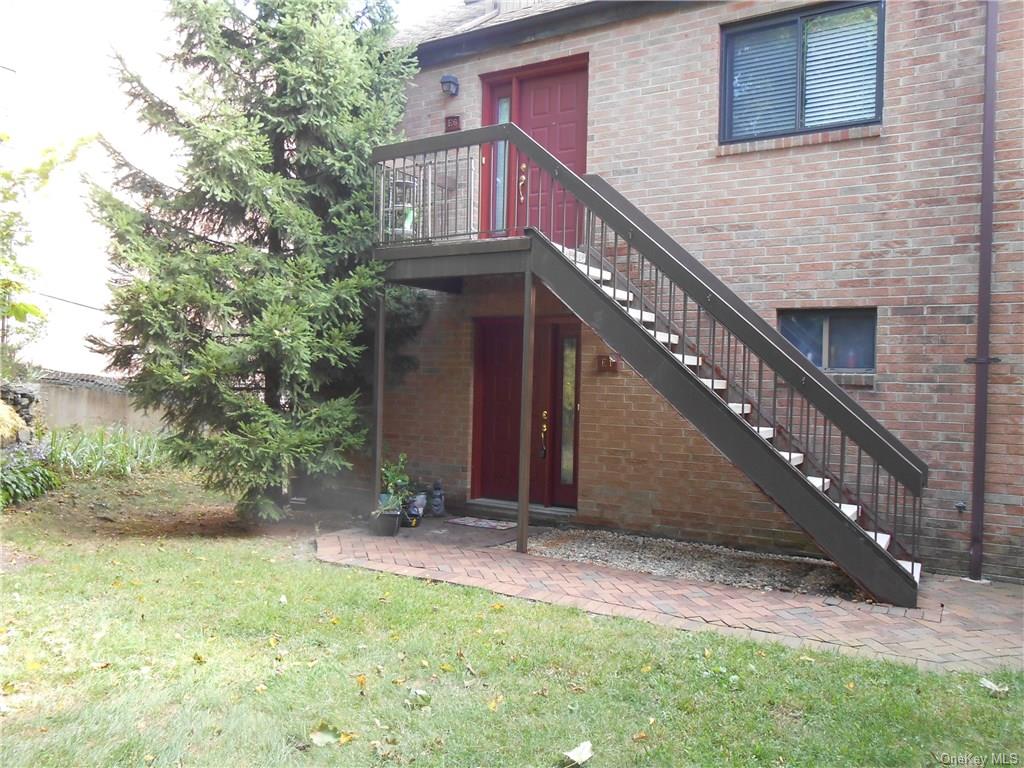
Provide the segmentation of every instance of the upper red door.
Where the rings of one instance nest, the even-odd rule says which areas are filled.
[[[520,109],[515,121],[522,129],[578,175],[586,171],[587,91],[587,70],[577,70],[568,72],[524,79],[520,85]],[[553,184],[550,175],[541,173],[539,168],[531,166],[529,170],[527,209],[523,217],[559,244],[574,246],[578,243],[577,233],[583,228],[577,218],[579,209],[573,197],[560,186]]]
[[[495,123],[511,120],[574,172],[582,175],[586,170],[587,108],[587,67],[575,60],[562,69],[558,63],[550,63],[517,71],[491,82],[485,120]],[[492,231],[520,231],[527,226],[537,227],[557,243],[574,246],[578,244],[582,226],[580,209],[571,195],[527,159],[511,152],[507,162],[513,167],[506,168],[503,146],[498,146],[493,164],[493,178],[484,181],[491,214],[482,228]]]

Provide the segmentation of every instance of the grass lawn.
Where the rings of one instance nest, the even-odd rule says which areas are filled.
[[[477,590],[321,565],[310,556],[311,529],[280,526],[252,534],[232,524],[227,506],[171,472],[122,481],[83,480],[3,515],[6,572],[0,626],[0,680],[3,686],[1,761],[2,766],[428,766],[516,768],[556,766],[560,753],[590,739],[595,753],[587,768],[736,764],[781,766],[934,765],[938,754],[1024,752],[1024,676],[1012,672],[988,676],[1011,687],[1007,698],[993,698],[972,674],[925,674],[905,666],[728,639],[709,632],[688,633],[505,598]],[[318,747],[309,735],[323,721],[343,737]]]

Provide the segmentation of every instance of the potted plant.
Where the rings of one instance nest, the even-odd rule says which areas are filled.
[[[407,456],[403,453],[399,455],[395,463],[384,461],[381,468],[381,487],[379,492],[377,508],[372,513],[374,531],[381,535],[397,535],[402,523],[403,511],[409,499],[409,477],[406,471]]]
[[[402,507],[396,497],[382,492],[378,505],[371,514],[373,531],[378,535],[387,536],[396,536],[401,528]]]

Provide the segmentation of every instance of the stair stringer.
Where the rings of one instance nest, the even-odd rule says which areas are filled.
[[[731,411],[726,403],[703,384],[581,271],[574,267],[544,235],[528,229],[532,242],[528,268],[582,320],[657,390],[668,402],[770,498],[854,581],[878,600],[905,607],[917,607],[917,583],[889,552],[878,547],[858,524],[846,517],[829,498],[812,486],[800,471],[788,463],[747,423]]]

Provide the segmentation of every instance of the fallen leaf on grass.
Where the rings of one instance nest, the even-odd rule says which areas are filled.
[[[361,673],[355,676],[355,681],[358,687],[361,691],[365,690],[367,679],[366,675]]]
[[[195,653],[193,656],[194,663],[201,665],[206,663],[206,659],[199,653]]]
[[[632,735],[632,742],[639,742],[646,741],[648,737],[645,731],[642,730]]]
[[[651,672],[653,668],[651,664],[646,664],[642,666],[640,670],[642,674],[647,674]]]
[[[979,684],[984,688],[989,691],[991,696],[998,698],[1005,698],[1010,688],[1006,685],[1000,685],[984,677],[979,680]]]
[[[430,704],[431,700],[430,694],[424,690],[420,689],[410,689],[407,701],[411,708],[425,708]]]
[[[502,602],[495,602],[489,607],[494,611],[500,611],[504,610],[505,606]]]
[[[532,692],[532,695],[537,696],[548,697],[548,687],[543,687]]]
[[[487,706],[489,710],[493,712],[497,711],[498,707],[503,703],[504,699],[503,695],[499,694],[488,702]]]
[[[573,749],[563,754],[562,766],[565,768],[571,768],[581,765],[590,759],[593,755],[592,745],[590,741],[584,741]]]
[[[856,686],[854,682],[850,682],[846,683],[845,687],[849,690],[854,690]]]
[[[439,665],[439,669],[443,672],[450,673],[454,671],[454,667],[446,662]]]
[[[806,655],[798,657],[800,661],[805,661],[813,663],[815,662],[815,659]]]
[[[111,666],[111,662],[105,661],[103,662],[97,662],[92,664],[91,667],[94,670],[101,670],[109,668]]]
[[[331,744],[344,745],[349,743],[358,737],[354,732],[345,732],[329,724],[324,721],[320,721],[309,734],[309,738],[313,745],[320,747]]]

